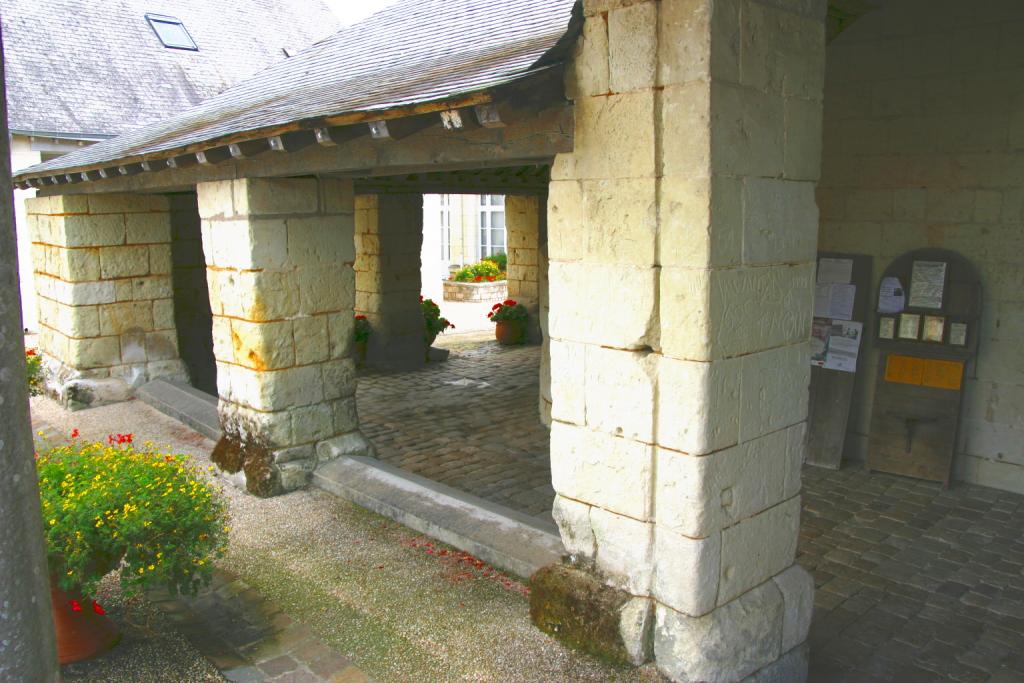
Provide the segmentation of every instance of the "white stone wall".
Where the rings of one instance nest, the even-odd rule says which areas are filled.
[[[17,240],[23,323],[24,327],[34,332],[39,331],[38,306],[34,284],[34,271],[31,250],[32,241],[29,233],[27,212],[25,202],[36,196],[36,189],[23,190],[14,188],[13,194]],[[13,172],[41,162],[41,153],[32,150],[29,137],[14,134],[11,138],[11,168]]]
[[[169,199],[159,195],[100,194],[33,198],[26,201],[39,309],[39,345],[46,356],[49,389],[72,407],[127,399],[135,387],[157,377],[183,378],[174,319],[171,273],[171,224]]]
[[[221,419],[225,434],[244,445],[257,445],[273,454],[272,473],[285,491],[301,487],[318,461],[334,457],[354,442],[364,451],[366,446],[358,432],[355,398],[355,364],[352,356],[353,308],[355,297],[354,206],[352,181],[305,179],[246,179],[198,184],[197,190],[213,322],[213,338]]]
[[[813,586],[805,571],[794,566],[809,376],[808,349],[817,225],[814,189],[819,167],[825,2],[585,1],[586,21],[568,88],[575,103],[575,152],[555,158],[548,207],[552,419],[551,450],[556,518],[568,551],[616,586],[648,601],[654,614],[653,645],[658,667],[674,680],[738,681],[767,667],[805,640]]]
[[[539,251],[541,202],[537,196],[507,195],[505,203],[507,247],[507,272],[508,296],[525,306],[529,312],[528,329],[528,337],[531,342],[541,341],[540,320],[539,274],[540,270]]]
[[[1024,57],[1024,7],[1019,3],[964,3],[953,0],[918,1],[893,0],[864,15],[828,46],[822,177],[817,199],[821,208],[820,248],[874,256],[874,288],[883,269],[899,254],[919,247],[942,247],[963,253],[981,272],[984,302],[978,361],[965,386],[960,438],[955,465],[958,479],[1024,493],[1024,305],[1024,273],[1020,266],[1024,241]],[[859,371],[861,376],[851,416],[845,454],[853,459],[865,459],[875,378],[879,356],[868,333]],[[875,330],[873,314],[865,329]]]

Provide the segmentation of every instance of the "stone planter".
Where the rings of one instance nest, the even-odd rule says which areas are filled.
[[[503,280],[491,282],[460,282],[446,279],[443,283],[443,296],[445,301],[464,302],[483,302],[492,303],[508,299],[507,289],[507,281]]]

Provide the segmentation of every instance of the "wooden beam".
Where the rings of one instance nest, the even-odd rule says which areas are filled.
[[[142,163],[136,163],[134,164],[128,164],[120,166],[118,168],[119,173],[124,176],[128,176],[143,172]]]
[[[314,133],[317,143],[322,146],[331,147],[346,143],[366,135],[366,128],[361,125],[344,125],[346,126],[323,127],[314,129]]]
[[[474,111],[476,118],[480,125],[486,128],[501,128],[507,125],[503,122],[497,106],[492,103],[488,104],[478,105],[474,107]]]
[[[217,164],[232,158],[232,155],[228,146],[222,146],[196,152],[196,158],[199,164]]]
[[[153,160],[148,160],[140,162],[140,165],[143,171],[149,172],[163,170],[169,167],[168,160],[164,159],[157,159]]]
[[[271,137],[267,139],[270,149],[281,152],[294,152],[317,143],[315,132],[303,130]]]
[[[185,154],[173,157],[167,159],[168,167],[174,169],[179,169],[191,167],[199,163],[197,158],[194,153],[192,154]]]
[[[227,146],[232,157],[240,159],[253,157],[268,151],[271,149],[266,138],[262,138],[257,140],[244,141],[236,143],[232,143]]]

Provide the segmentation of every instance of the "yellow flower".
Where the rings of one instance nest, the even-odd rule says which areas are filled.
[[[55,525],[56,523],[56,519],[54,518],[49,521],[49,522],[51,526]]]
[[[150,564],[148,567],[149,572],[150,571],[152,571],[155,569],[155,565],[154,564]]]

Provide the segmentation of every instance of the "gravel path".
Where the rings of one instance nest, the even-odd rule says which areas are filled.
[[[429,681],[602,682],[662,680],[652,666],[637,670],[615,668],[566,649],[531,626],[524,585],[487,567],[478,568],[458,553],[397,524],[314,488],[267,500],[256,499],[229,486],[225,488],[232,514],[231,546],[223,564],[295,618],[310,625],[319,636],[380,683]],[[33,417],[66,434],[77,427],[86,439],[104,439],[108,433],[132,431],[138,441],[149,440],[206,463],[213,442],[137,401],[68,414],[47,398],[32,399]],[[140,603],[126,612],[133,620],[137,610],[153,624],[153,637],[128,641],[105,661],[75,678],[84,681],[195,681],[218,680],[207,664],[163,623],[154,609]],[[105,600],[116,605],[116,588]]]

